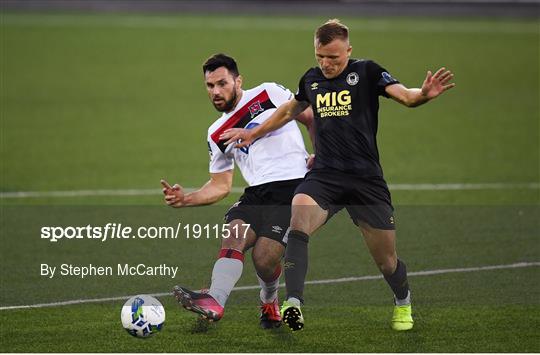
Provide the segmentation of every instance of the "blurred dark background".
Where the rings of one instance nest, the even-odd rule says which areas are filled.
[[[278,1],[250,0],[217,1],[207,0],[159,0],[153,1],[133,0],[1,0],[2,10],[41,11],[81,11],[104,12],[144,12],[163,13],[170,12],[186,14],[211,14],[232,13],[242,15],[246,14],[291,15],[320,15],[331,14],[335,16],[416,16],[439,16],[520,17],[538,17],[540,13],[540,1],[536,0],[404,0],[351,0],[319,1],[315,0],[305,1],[298,0]]]

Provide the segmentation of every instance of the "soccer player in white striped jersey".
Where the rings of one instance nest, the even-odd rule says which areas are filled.
[[[215,54],[204,63],[203,70],[207,92],[216,110],[223,113],[208,129],[208,145],[210,153],[210,162],[209,166],[210,180],[197,191],[185,194],[181,186],[177,184],[173,186],[162,180],[166,203],[173,207],[183,207],[212,204],[226,197],[231,190],[235,162],[249,186],[239,200],[227,212],[225,217],[231,237],[222,239],[221,248],[212,272],[212,280],[208,292],[195,292],[180,286],[174,286],[175,297],[183,307],[213,321],[221,320],[229,294],[242,274],[245,251],[253,247],[252,257],[261,289],[260,295],[261,309],[260,323],[263,328],[272,328],[281,325],[278,298],[279,278],[281,274],[280,262],[285,250],[283,239],[290,222],[290,206],[296,188],[306,174],[308,157],[301,133],[295,121],[291,121],[278,130],[259,139],[241,150],[225,144],[219,137],[225,130],[235,127],[250,129],[263,123],[279,106],[292,98],[293,94],[285,88],[275,83],[264,83],[250,90],[242,90],[242,79],[234,59],[223,54]],[[312,110],[308,109],[295,118],[310,128],[313,116]]]

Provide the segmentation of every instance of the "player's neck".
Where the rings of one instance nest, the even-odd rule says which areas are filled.
[[[239,94],[237,96],[233,106],[231,109],[231,110],[224,112],[227,113],[227,114],[232,112],[235,111],[243,96],[243,90],[240,90]]]

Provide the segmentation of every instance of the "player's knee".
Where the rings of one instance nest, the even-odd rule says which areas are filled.
[[[223,248],[240,250],[241,251],[245,251],[246,247],[246,241],[244,238],[240,238],[236,236],[231,233],[230,235],[224,235],[222,239],[221,247]]]
[[[397,265],[397,259],[396,259],[392,257],[389,257],[377,262],[377,265],[380,271],[383,275],[391,275],[395,272]]]
[[[254,242],[252,233],[248,232],[251,230],[245,230],[243,224],[242,226],[243,221],[235,220],[229,224],[227,231],[223,232],[221,246],[222,248],[239,250],[244,252],[253,246]]]
[[[310,235],[312,231],[312,229],[309,222],[309,218],[306,218],[303,213],[304,212],[299,212],[292,214],[292,216],[290,222],[290,230],[294,230],[299,231],[308,235]]]
[[[297,194],[294,198],[292,204],[291,219],[290,226],[292,230],[297,230],[309,235],[310,235],[321,226],[325,222],[329,212],[321,208],[310,196],[303,194]]]

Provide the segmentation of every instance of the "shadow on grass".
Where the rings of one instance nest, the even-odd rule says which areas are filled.
[[[284,324],[280,326],[281,327],[264,330],[264,331],[269,333],[275,340],[292,344],[296,343],[296,340],[294,335],[292,331]]]
[[[205,333],[212,332],[212,330],[216,329],[216,323],[204,317],[200,316],[195,320],[195,322],[191,329],[191,333],[194,334]]]

